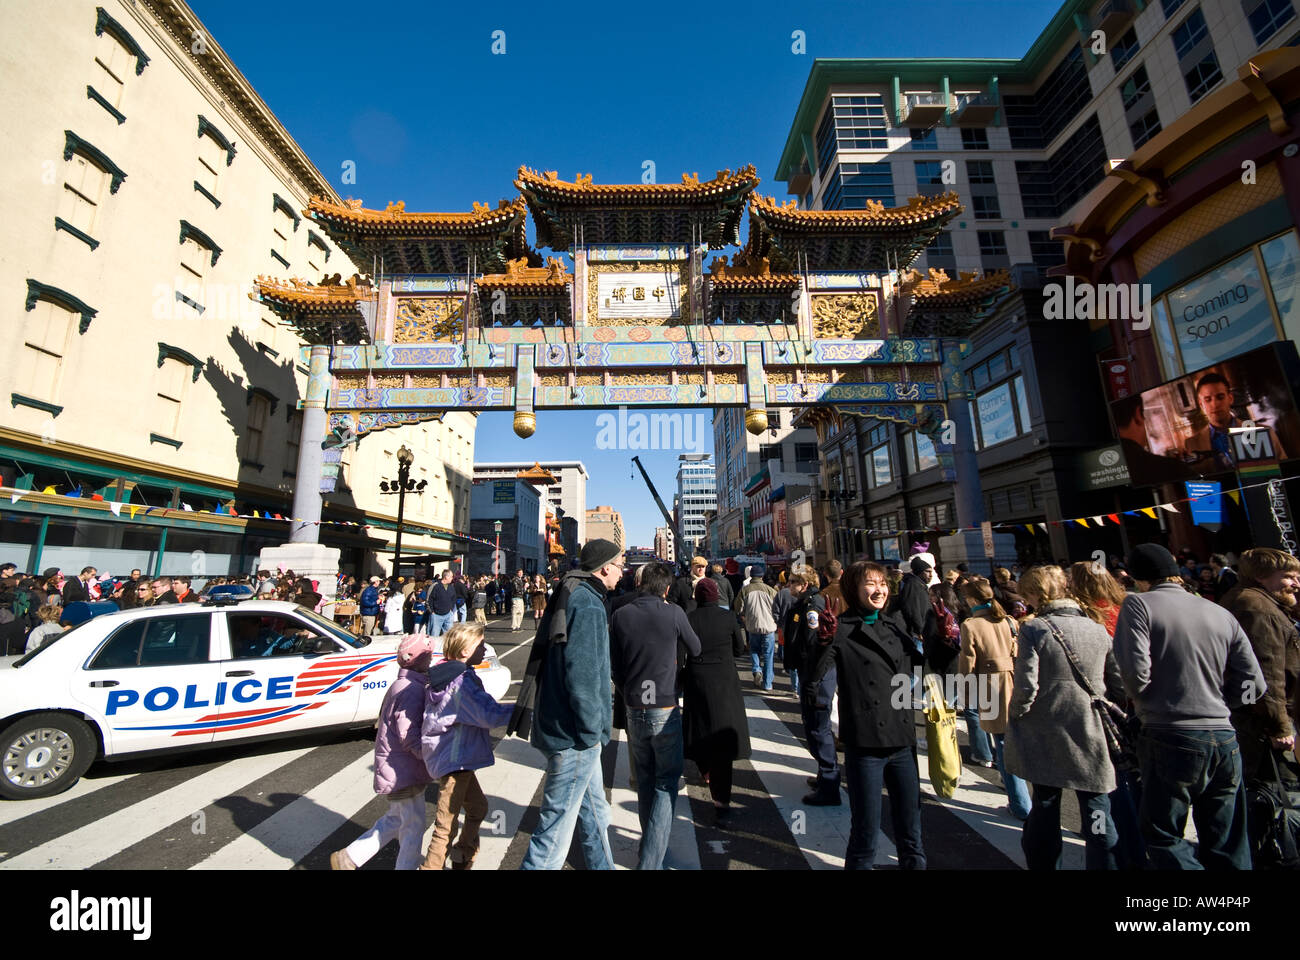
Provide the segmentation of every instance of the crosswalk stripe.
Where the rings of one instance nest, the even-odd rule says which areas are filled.
[[[268,753],[219,765],[176,786],[61,836],[0,864],[3,869],[43,868],[84,869],[153,834],[159,825],[171,822],[191,811],[198,811],[231,792],[232,785],[245,784],[266,775],[290,761],[311,752],[314,745],[285,753]]]
[[[289,869],[309,854],[321,841],[373,800],[373,753],[368,751],[356,760],[200,863],[191,869]]]
[[[745,699],[752,749],[750,762],[792,833],[801,851],[813,869],[843,869],[850,828],[851,817],[846,795],[840,806],[816,807],[802,805],[801,798],[810,791],[805,781],[814,763],[804,743],[797,739],[765,701],[748,695]],[[876,865],[897,864],[897,852],[892,842],[882,830],[877,841]]]
[[[79,800],[107,787],[115,786],[129,780],[138,773],[133,772],[101,777],[92,779],[84,777],[68,790],[62,793],[41,799],[4,801],[0,804],[0,828],[20,819],[44,812],[69,802]]]
[[[489,804],[489,817],[480,836],[480,851],[474,865],[475,870],[498,870],[545,773],[544,756],[526,740],[510,737],[499,742],[495,749],[495,764],[478,772],[478,779]],[[499,810],[504,820],[504,828],[500,833],[487,829]],[[430,810],[430,826],[424,841],[426,851],[432,832],[432,810]]]

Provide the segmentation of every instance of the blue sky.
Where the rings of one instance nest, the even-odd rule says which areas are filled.
[[[644,160],[654,161],[658,182],[675,182],[683,171],[711,178],[717,169],[755,163],[763,192],[785,199],[784,185],[771,179],[815,57],[1020,57],[1060,6],[1051,0],[928,0],[923,5],[891,2],[665,4],[619,3],[450,4],[425,0],[311,0],[248,3],[244,0],[189,0],[210,32],[338,192],[376,208],[401,199],[410,210],[468,210],[474,200],[491,203],[518,193],[511,182],[519,166],[558,170],[567,180],[581,171],[599,182],[640,182]],[[542,413],[530,441],[514,437],[508,412],[483,414],[476,434],[476,460],[583,459],[589,471],[588,506],[608,503],[623,514],[629,544],[649,545],[661,519],[640,478],[630,479],[630,450],[596,450],[596,413]],[[679,451],[644,451],[641,458],[670,508]],[[346,161],[355,163],[356,184],[340,182]],[[492,54],[494,31],[504,31],[505,54]],[[793,53],[795,30],[804,31],[806,54]]]

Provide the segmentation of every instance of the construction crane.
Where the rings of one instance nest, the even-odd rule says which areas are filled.
[[[655,502],[664,518],[670,533],[675,533],[675,524],[673,519],[644,468],[638,456],[632,456],[632,461],[638,468]]]

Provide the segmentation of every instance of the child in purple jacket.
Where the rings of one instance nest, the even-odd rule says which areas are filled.
[[[489,808],[474,771],[494,764],[489,729],[507,725],[514,709],[512,704],[499,704],[486,691],[474,668],[484,657],[483,623],[455,623],[441,639],[444,660],[430,668],[422,737],[423,755],[428,774],[439,781],[438,805],[432,837],[422,870],[442,870],[460,809],[465,810],[465,825],[452,852],[452,869],[470,869],[479,848],[479,830]]]
[[[432,780],[424,764],[421,748],[421,734],[433,647],[432,638],[426,635],[407,635],[398,647],[398,676],[388,690],[379,712],[374,761],[374,789],[377,794],[389,796],[389,810],[374,826],[345,849],[334,852],[330,858],[331,869],[352,871],[366,862],[395,837],[400,841],[396,870],[413,870],[418,867],[424,831],[426,827],[425,790]]]

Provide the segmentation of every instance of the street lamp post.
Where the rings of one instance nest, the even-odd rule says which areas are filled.
[[[500,546],[500,536],[502,528],[502,522],[498,520],[494,522],[494,527],[496,538],[496,542],[493,561],[493,575],[498,577],[501,573],[500,564],[501,557]]]
[[[410,479],[410,469],[414,460],[413,454],[404,444],[397,452],[399,467],[397,481],[381,481],[380,487],[383,494],[395,494],[399,497],[392,577],[397,577],[399,572],[404,514],[404,500],[407,492],[421,493],[428,482],[422,479],[418,484]]]

